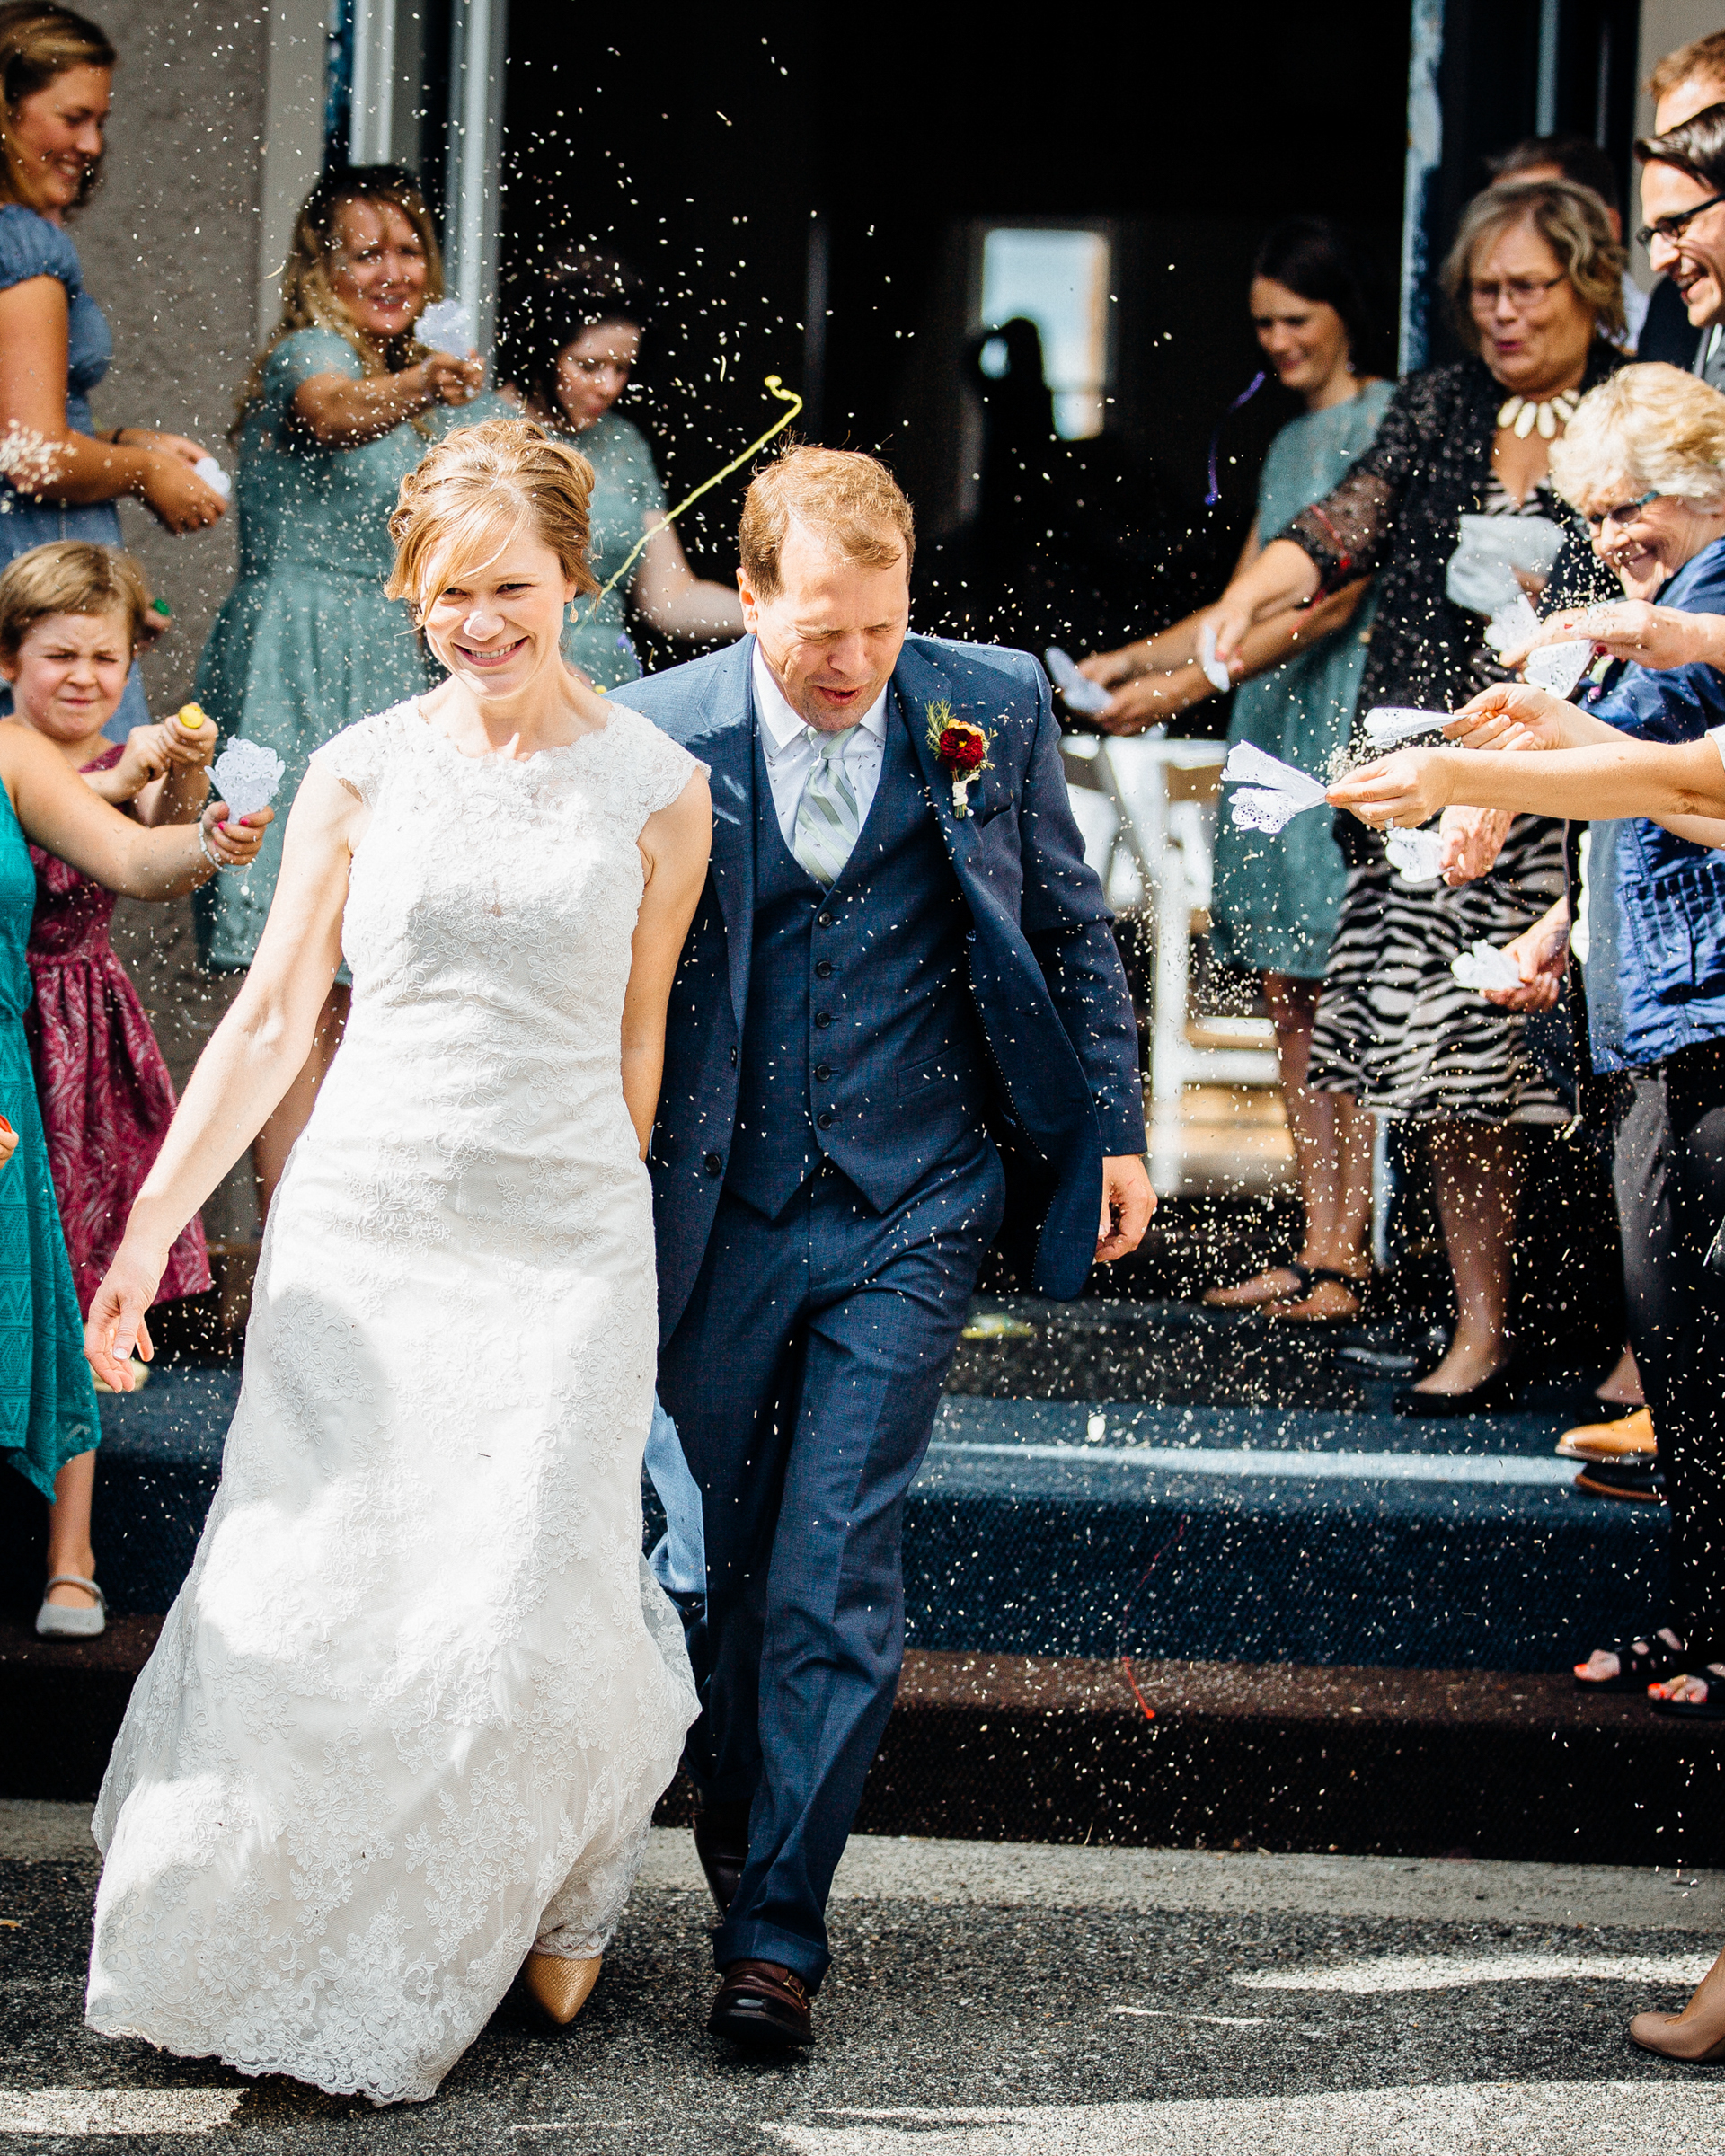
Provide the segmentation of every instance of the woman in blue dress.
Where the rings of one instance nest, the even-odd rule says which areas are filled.
[[[64,227],[67,216],[89,197],[99,173],[116,53],[99,28],[69,10],[29,0],[0,8],[0,565],[40,544],[64,537],[120,546],[118,499],[138,498],[170,532],[185,533],[210,525],[224,512],[224,499],[193,468],[208,451],[186,437],[123,426],[98,435],[87,401],[112,358],[112,340],[102,310],[84,288],[79,257]],[[113,725],[117,733],[149,720],[136,667]]]
[[[1355,1316],[1368,1273],[1371,1124],[1349,1097],[1314,1092],[1305,1082],[1314,1014],[1347,876],[1327,818],[1308,815],[1275,836],[1219,825],[1210,923],[1214,952],[1224,964],[1261,974],[1277,1033],[1283,1091],[1305,1221],[1299,1257],[1205,1297],[1217,1308],[1260,1308],[1307,1321]],[[1255,261],[1248,303],[1260,344],[1281,384],[1302,397],[1307,410],[1278,433],[1262,466],[1256,513],[1238,565],[1243,570],[1291,517],[1329,491],[1375,438],[1392,386],[1367,372],[1376,341],[1367,272],[1340,230],[1319,218],[1295,218],[1272,231]],[[1250,742],[1319,777],[1348,741],[1373,603],[1369,581],[1360,579],[1305,610],[1292,609],[1257,626],[1243,652],[1228,740]],[[1097,723],[1110,733],[1137,734],[1216,693],[1201,665],[1196,614],[1154,636],[1085,661],[1081,671],[1117,694]]]

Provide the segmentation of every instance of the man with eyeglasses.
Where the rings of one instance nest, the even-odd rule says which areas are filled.
[[[1713,103],[1663,133],[1635,143],[1635,154],[1642,167],[1641,196],[1644,223],[1637,237],[1648,250],[1653,270],[1668,277],[1683,300],[1690,323],[1703,331],[1693,370],[1714,388],[1725,388],[1725,102]]]

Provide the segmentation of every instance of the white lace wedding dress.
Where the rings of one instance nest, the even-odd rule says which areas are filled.
[[[86,2010],[94,2029],[385,2101],[429,2098],[503,1997],[530,1947],[588,1956],[609,1942],[696,1705],[677,1618],[641,1561],[641,1462],[652,1405],[657,1328],[650,1188],[620,1088],[620,1019],[642,881],[637,834],[686,785],[694,762],[638,713],[615,707],[603,731],[521,762],[466,759],[410,704],[349,728],[316,757],[369,805],[342,928],[354,987],[349,1030],[270,1214],[224,1473],[190,1575],[132,1697],[95,1815],[103,1856]]]

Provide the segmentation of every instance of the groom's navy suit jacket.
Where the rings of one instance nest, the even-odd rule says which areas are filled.
[[[888,724],[907,729],[913,758],[969,918],[964,937],[969,993],[994,1070],[981,1109],[1039,1215],[1031,1276],[1038,1291],[1064,1298],[1080,1293],[1092,1259],[1101,1206],[1102,1158],[1140,1153],[1146,1144],[1136,1026],[1103,895],[1072,817],[1046,676],[1025,653],[910,635],[893,674]],[[750,637],[724,651],[630,685],[622,695],[710,767],[713,815],[712,865],[669,999],[663,1084],[651,1151],[661,1330],[668,1338],[686,1307],[712,1231],[739,1118],[739,1053],[748,1001],[756,911],[756,788],[766,782],[756,755]],[[971,783],[969,816],[955,816],[951,776],[928,742],[930,707],[942,702],[987,734],[990,767]],[[890,1150],[910,1143],[906,1117],[882,1111],[877,1126],[882,1172],[895,1181]],[[870,993],[866,964],[847,986],[852,999]]]

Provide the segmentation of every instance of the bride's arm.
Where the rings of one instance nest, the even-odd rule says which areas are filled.
[[[145,1319],[176,1236],[246,1149],[307,1059],[320,1012],[341,962],[341,927],[353,848],[367,814],[358,798],[314,764],[297,792],[287,826],[281,868],[266,926],[244,985],[198,1062],[157,1158],[131,1209],[123,1241],[92,1303],[85,1333],[85,1354],[96,1374],[117,1391],[129,1390],[133,1346],[148,1360],[152,1350]]]
[[[639,838],[647,879],[632,944],[631,968],[623,1012],[621,1040],[623,1091],[644,1160],[647,1155],[662,1079],[665,1026],[670,992],[681,952],[707,874],[712,833],[711,797],[703,772],[696,771],[675,802],[650,817]]]

